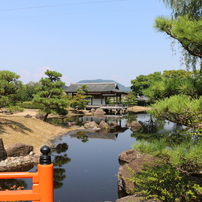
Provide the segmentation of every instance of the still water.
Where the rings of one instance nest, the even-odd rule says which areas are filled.
[[[117,175],[119,166],[118,159],[119,154],[124,151],[132,148],[132,144],[137,141],[134,135],[137,134],[137,138],[141,140],[142,133],[158,133],[158,131],[169,131],[175,129],[176,127],[174,123],[164,122],[159,125],[157,124],[151,123],[150,116],[146,114],[136,114],[136,120],[144,124],[144,130],[141,132],[134,132],[127,128],[125,126],[127,119],[119,119],[118,122],[123,130],[119,129],[120,132],[115,131],[109,134],[92,134],[87,134],[89,139],[79,139],[76,131],[67,134],[54,141],[55,145],[67,144],[66,147],[66,151],[52,152],[52,158],[67,159],[56,164],[55,169],[60,169],[58,176],[58,181],[54,182],[60,186],[55,186],[55,202],[93,202],[116,201],[118,198],[118,182]],[[112,117],[110,121],[114,121]],[[154,126],[149,129],[152,125]]]
[[[108,117],[105,121],[109,123],[113,121],[117,122],[120,125],[108,133],[102,133],[97,132],[93,133],[86,133],[83,135],[81,131],[73,131],[62,136],[55,140],[54,141],[54,147],[51,154],[54,165],[54,184],[55,202],[114,202],[119,198],[118,187],[118,180],[117,175],[119,166],[118,157],[120,153],[126,150],[131,149],[133,144],[142,139],[146,139],[148,141],[161,137],[165,133],[170,139],[175,139],[176,135],[175,131],[181,126],[165,121],[161,122],[154,120],[147,114],[137,114],[130,117]],[[134,120],[140,122],[143,127],[137,131],[133,131],[129,128],[125,127],[127,121],[132,121]],[[14,184],[30,189],[31,187],[31,181],[24,179],[22,180],[15,180]],[[3,181],[0,186],[5,185],[10,187],[11,182]],[[82,119],[93,119],[90,117],[82,117]],[[37,168],[33,168],[30,172],[35,172]]]

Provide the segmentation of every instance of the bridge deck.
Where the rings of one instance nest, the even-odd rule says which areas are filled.
[[[88,108],[93,109],[91,108],[95,109],[100,108],[104,110],[105,109],[109,109],[110,110],[114,109],[119,110],[124,110],[128,108],[127,106],[121,105],[87,105],[86,108],[90,109]]]

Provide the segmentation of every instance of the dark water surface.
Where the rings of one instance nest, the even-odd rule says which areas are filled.
[[[118,179],[117,177],[119,165],[118,158],[119,154],[124,151],[132,148],[132,144],[142,139],[151,140],[160,137],[163,132],[169,133],[177,128],[175,124],[167,122],[159,122],[153,121],[149,115],[145,114],[138,114],[131,117],[142,124],[141,130],[133,132],[132,130],[125,127],[126,122],[129,117],[120,119],[121,118],[109,117],[106,121],[110,122],[115,121],[119,124],[119,127],[107,134],[100,134],[99,132],[93,133],[87,133],[88,139],[86,136],[82,136],[82,132],[74,131],[60,137],[54,141],[55,147],[52,151],[52,160],[54,164],[54,184],[55,202],[102,202],[106,201],[114,202],[119,198],[118,189]],[[31,188],[31,183],[24,179],[23,183],[27,184],[27,188]],[[36,168],[32,168],[31,172],[35,172]],[[175,136],[170,135],[174,139]]]
[[[133,132],[129,129],[125,129],[125,131],[120,133],[115,132],[111,134],[92,136],[95,138],[88,138],[88,142],[82,142],[81,139],[76,138],[75,131],[67,134],[58,139],[54,142],[56,146],[61,143],[65,143],[68,145],[68,149],[64,152],[59,154],[55,151],[52,155],[54,160],[54,156],[62,156],[68,159],[68,163],[59,165],[54,168],[64,169],[63,176],[63,180],[59,181],[60,187],[55,189],[55,201],[58,202],[93,202],[116,201],[118,198],[118,182],[117,175],[119,166],[118,159],[119,154],[124,151],[132,148],[132,144],[136,142],[136,138],[132,136]],[[136,120],[141,122],[148,123],[150,119],[150,116],[146,114],[138,114]],[[174,124],[166,122],[160,130],[166,131],[173,130]],[[122,119],[118,121],[124,129],[127,119]]]
[[[65,152],[71,160],[67,164],[60,166],[66,170],[66,178],[62,181],[63,185],[60,189],[55,189],[55,201],[64,201],[81,202],[108,201],[114,201],[118,198],[117,175],[119,165],[118,160],[118,155],[123,151],[131,148],[131,144],[136,140],[130,137],[130,131],[128,130],[123,133],[119,133],[117,139],[102,139],[102,134],[100,139],[96,139],[90,138],[88,142],[83,143],[81,140],[70,136],[70,134],[76,133],[74,132],[70,133],[62,137],[61,140],[56,140],[55,143],[66,142],[70,148]]]

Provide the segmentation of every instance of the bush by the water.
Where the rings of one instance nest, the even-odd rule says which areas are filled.
[[[38,103],[26,102],[22,102],[24,103],[18,103],[17,105],[24,108],[29,109],[42,109],[43,107],[43,105]]]
[[[160,140],[152,143],[148,143],[144,141],[134,145],[134,148],[139,151],[153,155],[155,157],[156,161],[153,162],[153,166],[145,166],[143,170],[138,173],[133,175],[130,180],[135,183],[136,187],[134,191],[136,193],[140,193],[144,194],[147,198],[154,197],[161,200],[167,202],[175,202],[202,201],[202,181],[200,173],[202,169],[202,157],[201,153],[202,147],[202,142],[200,141],[196,144],[189,142],[178,145],[173,146],[172,148],[167,146],[166,140]]]

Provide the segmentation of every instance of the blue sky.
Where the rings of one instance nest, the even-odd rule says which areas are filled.
[[[171,41],[166,35],[159,33],[153,28],[154,18],[161,15],[169,15],[171,11],[165,8],[160,0],[139,1],[137,0],[59,0],[55,1],[51,0],[12,0],[6,1],[0,0],[0,15],[1,35],[0,39],[1,45],[0,53],[1,57],[0,62],[0,69],[14,72],[20,75],[20,79],[25,84],[31,81],[39,81],[44,75],[44,71],[48,69],[60,72],[63,75],[62,80],[68,85],[84,79],[107,79],[114,80],[126,86],[130,86],[133,79],[140,75],[147,75],[156,71],[160,71],[178,69],[185,69],[185,66],[181,66],[179,49],[175,54],[171,49],[170,43]]]

